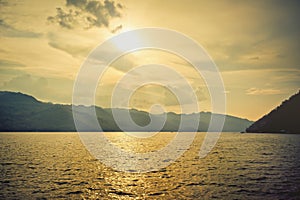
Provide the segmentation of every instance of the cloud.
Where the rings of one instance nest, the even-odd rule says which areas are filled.
[[[197,95],[198,102],[203,101],[204,101],[208,100],[208,96],[206,95],[208,95],[206,90],[204,90],[206,89],[202,87],[198,87],[194,90],[196,97]]]
[[[73,81],[63,78],[49,78],[38,76],[27,74],[21,74],[21,76],[19,72],[19,75],[15,76],[9,80],[4,82],[0,87],[0,90],[16,91],[32,95],[44,101],[58,102],[63,103],[71,103]]]
[[[109,27],[111,19],[121,17],[120,11],[124,7],[120,4],[115,4],[114,1],[108,0],[103,1],[87,0],[66,0],[66,4],[64,8],[58,7],[57,12],[55,16],[49,16],[47,20],[51,23],[58,24],[62,27],[69,29],[73,29],[77,27],[81,27],[87,29],[94,27]]]
[[[282,94],[282,92],[280,90],[276,89],[264,89],[254,88],[250,88],[246,90],[246,94],[249,95],[273,95]]]
[[[91,47],[79,46],[68,44],[58,43],[53,41],[49,41],[51,42],[48,42],[49,46],[54,47],[52,48],[58,49],[67,53],[75,57],[78,56],[87,55],[87,52],[89,52],[90,48]]]
[[[54,32],[50,32],[46,35],[48,40],[48,45],[51,47],[69,54],[70,55],[75,58],[82,57],[86,57],[95,47],[95,42],[98,38],[96,37],[89,37],[94,35],[84,31],[77,31],[75,32],[71,30],[67,30],[61,33]],[[99,33],[99,38],[102,36]],[[82,62],[82,60],[79,61]]]
[[[44,91],[48,84],[47,80],[46,79],[41,77],[37,78],[32,76],[28,74],[22,74],[24,75],[17,76],[11,79],[10,81],[4,82],[2,88],[3,88],[11,90],[16,90],[26,92],[34,92],[32,93],[39,91],[39,92]]]
[[[42,34],[40,33],[30,32],[32,31],[21,30],[14,27],[5,22],[4,19],[0,19],[0,36],[7,37],[14,37],[31,38],[38,38],[42,36]]]
[[[253,56],[255,57],[251,57],[248,59],[253,60],[259,60],[260,59],[259,56]]]
[[[2,60],[1,58],[0,62],[0,66],[1,68],[4,67],[24,67],[25,65],[19,62],[8,60]]]
[[[299,37],[300,32],[299,23],[300,12],[299,14],[300,1],[291,1],[284,3],[277,1],[242,1],[244,2],[208,3],[210,14],[199,12],[199,16],[206,20],[202,23],[197,21],[198,24],[204,24],[208,21],[206,29],[202,29],[197,36],[202,43],[207,49],[216,63],[222,71],[232,71],[244,69],[270,69],[286,67],[298,68],[300,48]]]

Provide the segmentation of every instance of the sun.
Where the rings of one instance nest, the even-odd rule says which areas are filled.
[[[127,34],[122,35],[122,37],[118,37],[118,34],[117,36],[114,40],[113,38],[113,43],[119,50],[124,51],[130,50],[137,46],[141,46],[139,45],[142,44],[142,39],[140,35],[137,32],[133,31],[135,29],[127,28],[120,32],[120,34],[125,33],[129,33]]]

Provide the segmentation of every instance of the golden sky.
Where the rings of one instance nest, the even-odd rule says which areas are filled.
[[[296,1],[265,0],[261,1],[235,1],[161,0],[94,1],[84,0],[52,0],[46,1],[24,0],[0,0],[0,79],[0,90],[18,91],[32,95],[41,100],[62,103],[71,103],[72,99],[73,83],[83,61],[92,50],[108,38],[124,31],[147,27],[158,27],[171,29],[187,35],[203,46],[214,61],[221,72],[226,90],[227,100],[227,113],[233,115],[255,120],[270,111],[282,101],[299,90],[300,80],[300,48],[299,37],[300,33],[299,20],[300,3]],[[156,63],[168,65],[174,68],[189,81],[197,95],[201,110],[210,111],[210,97],[202,78],[198,76],[192,66],[180,58],[167,52],[144,50],[123,56],[114,62],[99,83],[96,101],[98,105],[109,108],[112,89],[118,80],[132,68],[143,64]],[[134,94],[130,102],[132,107],[145,110],[149,109],[152,104],[159,103],[165,105],[165,111],[179,111],[176,99],[166,88],[150,85],[141,88]],[[121,49],[123,44],[116,45]]]

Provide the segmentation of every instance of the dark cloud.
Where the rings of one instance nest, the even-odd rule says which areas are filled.
[[[58,24],[62,27],[69,29],[72,29],[77,27],[81,27],[87,29],[94,27],[109,27],[110,21],[112,18],[116,18],[121,17],[120,11],[124,7],[120,4],[115,4],[115,2],[110,0],[101,1],[89,0],[66,0],[66,6],[63,8],[59,7],[55,16],[48,17],[48,21],[52,23]]]
[[[42,36],[42,34],[40,33],[30,32],[32,31],[21,30],[16,28],[11,25],[10,25],[3,20],[5,19],[0,19],[0,36],[7,37],[15,37],[32,38],[37,38]]]
[[[72,6],[72,5],[76,7],[83,7],[87,4],[87,0],[66,0],[66,5],[68,6]]]
[[[122,29],[122,27],[124,26],[120,25],[116,27],[112,30],[110,31],[113,33],[115,33]]]
[[[3,0],[0,0],[0,6],[7,6],[8,4],[8,2]]]

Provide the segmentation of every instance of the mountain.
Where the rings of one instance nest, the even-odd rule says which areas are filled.
[[[264,116],[260,119],[254,123],[248,128],[247,127],[246,132],[265,133],[300,133],[300,90],[298,93],[292,96],[287,100],[283,101],[282,104],[273,110],[268,114]]]
[[[72,105],[66,105],[47,103],[39,101],[33,97],[25,94],[13,92],[1,91],[0,94],[0,131],[76,131],[73,119],[72,109]],[[198,131],[207,131],[211,116],[212,115],[221,116],[218,114],[213,114],[209,112],[204,112],[189,114],[178,114],[170,112],[166,114],[166,121],[161,131],[177,131],[182,117],[186,120],[185,126],[180,130],[187,131],[191,131],[190,127],[192,122],[193,117],[200,117],[199,127]],[[129,110],[124,109],[95,107],[97,118],[99,123],[104,131],[120,131],[120,130],[113,117],[113,111],[122,114]],[[228,132],[237,132],[245,130],[252,122],[248,120],[226,115],[223,131]],[[141,126],[147,126],[151,120],[150,118],[157,120],[161,119],[164,115],[153,115],[143,111],[139,111],[135,109],[130,109],[129,112],[132,119],[135,123]],[[137,131],[132,127],[123,119],[122,124],[126,131]],[[76,106],[85,111],[95,108],[91,106]],[[89,121],[85,120],[83,116],[81,123],[86,124],[88,128]],[[147,131],[156,131],[156,126],[147,128]],[[87,128],[85,131],[95,131],[95,130]]]

